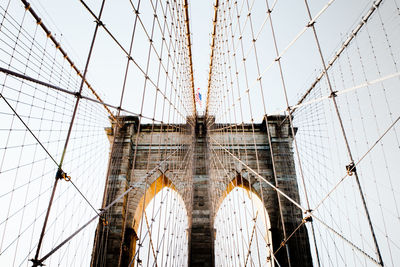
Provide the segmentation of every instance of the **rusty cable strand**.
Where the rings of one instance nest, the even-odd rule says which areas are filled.
[[[192,53],[191,46],[191,39],[190,34],[191,36],[190,28],[189,17],[188,4],[188,0],[184,0],[184,11],[185,15],[184,17],[186,28],[187,45],[190,68],[190,74],[192,91],[193,103],[193,116],[196,117],[196,110],[195,93],[193,69]]]
[[[30,3],[25,0],[21,0],[21,1],[24,5],[26,10],[29,11],[32,16],[33,16],[37,23],[42,29],[45,33],[48,38],[52,41],[56,48],[56,49],[60,51],[63,56],[74,70],[79,77],[83,78],[83,75],[72,60],[61,46],[61,45],[55,38],[50,31],[43,22],[42,20],[32,8]],[[116,122],[117,121],[114,115],[110,110],[88,81],[84,77],[84,82],[89,89],[96,98],[103,106],[109,114],[112,119]]]
[[[219,0],[215,0],[214,9],[213,27],[212,34],[212,38],[210,47],[211,51],[210,57],[209,70],[207,91],[206,104],[205,116],[206,118],[208,114],[209,98],[210,97],[211,81],[212,71],[214,59],[214,52],[216,37],[216,33],[217,23],[219,4]]]

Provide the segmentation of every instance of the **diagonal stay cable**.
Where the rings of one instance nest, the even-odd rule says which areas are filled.
[[[255,235],[256,226],[257,222],[256,224],[256,219],[258,216],[258,212],[257,210],[256,216],[254,220],[254,225],[253,227],[251,236],[249,244],[249,248],[247,253],[245,262],[245,266],[247,266],[248,259],[251,253],[251,246],[253,241],[254,233]]]
[[[339,186],[347,177],[349,177],[348,173],[354,172],[352,171],[356,169],[356,168],[361,162],[374,148],[383,138],[395,125],[400,119],[400,115],[386,130],[374,143],[361,157],[354,165],[353,167],[349,169],[347,174],[339,180],[339,181],[328,193],[316,206],[314,210],[318,209],[323,203]]]
[[[93,17],[96,21],[97,24],[101,26],[110,37],[128,58],[130,60],[131,60],[138,69],[150,83],[153,86],[157,89],[162,96],[166,98],[166,99],[170,104],[174,106],[174,108],[178,114],[182,117],[185,117],[183,113],[178,110],[177,110],[175,106],[167,96],[163,94],[157,85],[156,82],[147,75],[145,69],[141,66],[139,64],[134,58],[130,56],[128,51],[125,49],[121,43],[115,36],[107,27],[101,20],[98,16],[96,16],[87,4],[83,0],[79,0],[82,4],[88,11]],[[179,95],[178,98],[183,107],[187,113],[188,113],[184,104],[181,97]]]
[[[372,85],[379,83],[381,83],[387,80],[395,78],[400,76],[400,72],[396,72],[375,79],[371,81],[367,81],[363,83],[337,91],[334,91],[335,95],[337,96],[351,92],[358,89],[367,88]],[[324,100],[329,98],[333,96],[330,94],[318,98],[297,104],[291,107],[292,112],[294,111],[293,110],[298,108],[304,106]]]
[[[315,23],[325,12],[334,2],[336,0],[330,0],[329,2],[325,4],[322,8],[311,20],[309,24],[305,25],[304,28],[299,31],[296,35],[289,43],[277,56],[277,57],[272,60],[267,67],[264,68],[262,72],[245,90],[249,90],[257,84],[266,74],[274,65],[277,61],[277,60],[282,58],[289,50],[300,38],[307,30],[309,27],[310,23]],[[274,9],[270,7],[267,11],[268,16],[266,17],[270,19],[270,15]],[[238,98],[233,102],[237,102],[241,100]],[[225,113],[229,110],[226,110],[222,113]],[[383,0],[377,0],[378,1],[376,2],[381,1]],[[321,77],[320,80],[323,76],[323,73]],[[246,18],[247,20],[247,15]]]
[[[71,95],[78,96],[78,94],[81,99],[86,100],[95,103],[107,106],[107,107],[111,108],[136,116],[151,120],[153,120],[160,123],[165,123],[164,121],[155,119],[145,115],[122,108],[120,106],[116,106],[108,103],[102,102],[96,99],[83,95],[79,95],[79,93],[77,92],[71,91],[67,89],[42,81],[31,77],[11,70],[0,67],[0,72],[25,80],[38,84],[42,85],[55,90],[58,91]]]
[[[339,237],[355,249],[379,266],[381,266],[381,264],[368,254],[360,248],[346,238],[335,230],[320,219],[313,214],[323,203],[339,186],[349,175],[347,173],[329,192],[317,205],[312,211],[308,213],[311,216],[323,225],[329,230]],[[361,162],[374,148],[383,138],[395,125],[400,119],[400,115],[386,130],[375,142],[362,156],[348,172],[352,172]],[[288,239],[284,241],[287,242],[294,233],[299,229],[301,225],[305,223],[304,218],[301,224],[297,229],[296,227],[295,231],[288,237]],[[278,250],[280,249],[279,247]]]
[[[43,144],[37,137],[30,128],[24,121],[21,117],[7,100],[3,95],[4,94],[0,93],[0,98],[2,98],[5,102],[7,105],[17,117],[24,126],[29,132],[32,136],[38,143],[42,148],[45,152],[55,164],[59,167],[59,165],[52,155],[50,153]]]
[[[330,231],[336,235],[356,250],[360,253],[362,254],[374,263],[379,266],[381,266],[381,264],[370,255],[363,250],[334,229],[313,214],[311,213],[315,211],[309,212],[309,216],[305,217],[302,221],[295,229],[281,244],[276,250],[274,253],[274,255],[288,242],[291,237],[293,237],[296,232],[300,229],[303,224],[304,226],[306,222],[311,221],[311,217],[312,217],[317,221],[320,223]]]
[[[83,72],[78,94],[77,95],[75,103],[74,108],[69,125],[59,165],[59,170],[57,171],[56,178],[53,185],[53,189],[50,197],[48,206],[45,218],[43,224],[37,247],[36,252],[34,258],[30,260],[33,262],[33,266],[38,266],[42,263],[38,263],[40,252],[46,231],[47,224],[48,222],[56,191],[57,186],[60,179],[58,179],[60,174],[65,180],[69,179],[65,173],[60,173],[60,169],[62,168],[65,158],[66,154],[72,131],[76,117],[82,93],[83,88],[86,80],[86,76],[89,66],[90,61],[94,47],[99,27],[100,27],[99,23],[96,23],[87,57],[84,71]],[[101,6],[99,12],[99,17],[101,18],[104,9],[105,1],[106,0],[102,0]],[[30,5],[26,8],[30,8]]]
[[[374,263],[379,266],[381,266],[383,265],[376,260],[370,255],[360,248],[353,243],[345,237],[339,233],[334,229],[328,225],[320,219],[314,215],[310,213],[311,216],[325,227],[333,233],[339,237],[355,249],[359,252],[363,254],[363,255]]]
[[[381,266],[375,259],[360,248],[342,235],[328,225],[319,218],[314,214],[312,213],[316,210],[315,209],[311,211],[307,210],[295,201],[292,199],[279,189],[277,188],[267,180],[242,161],[239,159],[225,148],[218,143],[215,139],[210,136],[210,139],[224,150],[236,160],[240,162],[246,168],[265,182],[280,194],[286,198],[296,206],[302,210],[304,212],[319,222],[329,230],[347,243],[355,249],[361,253],[369,259],[378,265]],[[399,117],[395,122],[399,121],[400,119],[400,115]],[[385,134],[389,131],[391,127],[385,132]],[[377,144],[382,137],[376,142]],[[392,126],[394,125],[393,123]]]
[[[382,83],[388,80],[399,77],[400,76],[400,72],[395,72],[393,73],[379,77],[373,80],[367,81],[357,85],[334,91],[335,96],[343,95],[360,89],[367,88],[370,86],[377,84]],[[303,101],[300,103],[290,106],[289,106],[291,113],[292,115],[295,109],[296,111],[298,108],[321,102],[328,99],[332,98],[332,94],[330,92],[329,94],[313,99],[307,101]],[[281,108],[281,109],[271,112],[270,115],[278,115],[288,110],[287,108]],[[288,119],[286,118],[280,123],[282,124]]]
[[[0,72],[4,73],[7,75],[13,76],[21,79],[25,80],[41,85],[45,86],[58,91],[72,95],[76,95],[76,93],[52,84],[36,79],[24,74],[0,67]]]
[[[324,70],[321,71],[321,72],[315,80],[308,89],[299,100],[296,105],[296,106],[300,105],[305,101],[307,97],[321,80],[325,75],[327,70],[329,70],[333,65],[336,61],[342,54],[364,26],[365,26],[367,22],[374,12],[376,11],[383,0],[376,0],[375,2],[374,0],[372,7],[368,10],[367,14],[363,16],[361,21],[356,27],[350,34],[346,40],[343,43],[339,49],[328,63],[326,67],[326,71]],[[291,115],[296,109],[296,107],[290,111]],[[287,116],[285,120],[288,118]],[[315,20],[312,21],[315,22]]]
[[[304,212],[306,212],[308,213],[307,209],[303,207],[297,202],[290,197],[281,190],[274,185],[257,172],[254,170],[244,162],[237,157],[219,143],[212,137],[210,136],[208,137],[216,144],[224,150],[233,158],[237,161],[239,162],[252,173],[258,177],[263,181],[270,186],[276,191],[283,196],[292,203]]]
[[[61,167],[43,144],[33,132],[30,128],[16,111],[2,94],[0,92],[0,98],[2,98],[15,115],[20,121],[32,136],[42,148],[49,157],[55,164],[58,168],[60,172],[65,174]],[[68,178],[71,183],[76,189],[79,193],[90,206],[98,215],[98,211],[97,211],[86,197],[72,181]]]
[[[281,248],[285,246],[285,245],[294,235],[301,227],[302,226],[307,222],[307,217],[305,218],[303,218],[300,224],[293,230],[291,234],[289,234],[289,236],[281,242],[280,246],[274,251],[273,255],[277,254],[277,253]]]
[[[113,120],[116,121],[114,115],[108,108],[100,97],[87,80],[85,76],[80,71],[65,51],[57,41],[50,31],[45,25],[42,20],[32,8],[30,3],[25,0],[21,0],[21,1],[24,5],[26,10],[30,12],[30,13],[46,34],[47,37],[52,41],[55,46],[61,53],[65,59],[75,71],[77,75],[83,79],[83,81],[93,94],[99,102],[103,104],[103,106],[107,111]]]
[[[366,15],[363,16],[361,21],[354,29],[350,34],[348,38],[344,41],[342,45],[332,58],[327,65],[327,70],[329,70],[350,44],[370,18],[372,15],[378,8],[383,0],[376,0],[368,11]],[[281,58],[286,52],[300,37],[305,32],[309,25],[316,22],[316,21],[326,10],[334,1],[329,1],[320,11],[310,22],[307,26],[301,30],[291,42],[282,51],[277,58]],[[291,115],[297,108],[300,107],[307,97],[325,75],[325,70],[322,71],[308,89],[290,111]],[[267,66],[263,72],[247,89],[248,90],[254,86],[265,74],[273,65],[275,63],[275,59]],[[288,115],[281,123],[282,124],[288,119]],[[268,17],[271,13],[273,8],[271,8],[268,13]],[[287,112],[287,109],[283,110]]]
[[[186,167],[187,166],[186,162],[190,160],[190,156],[189,155],[193,152],[190,150],[188,150],[185,155],[184,158],[179,167],[178,170],[180,170]],[[148,229],[143,235],[140,241],[143,243],[149,233],[151,235],[149,227]],[[136,251],[132,258],[129,266],[130,266],[137,256],[139,250],[136,250]],[[155,262],[157,262],[157,259],[159,251],[159,247],[157,247],[157,254],[155,257]],[[171,212],[168,218],[168,227],[171,218],[171,214],[172,214]],[[175,179],[172,178],[174,177],[176,178],[176,174],[172,174],[174,175],[171,177],[171,181]],[[151,224],[150,223],[150,228],[151,228],[154,222],[153,220]],[[160,206],[157,211],[157,214],[161,207],[161,206]],[[179,150],[180,149],[179,147],[175,150]],[[181,145],[182,148],[185,145]],[[161,165],[164,163],[160,163]],[[143,177],[141,180],[144,179]],[[167,160],[166,158],[165,162]]]
[[[63,241],[60,243],[44,256],[40,259],[37,260],[37,264],[41,264],[48,258],[67,243],[80,232],[84,229],[92,222],[97,218],[101,216],[108,210],[112,207],[121,199],[136,187],[134,185],[130,185],[129,188],[115,199],[108,205],[97,214],[85,223],[73,233]],[[152,175],[159,169],[161,168],[163,164],[173,156],[183,145],[181,145],[175,149],[171,154],[158,164],[144,176],[141,178],[144,179]]]
[[[129,1],[136,16],[135,18],[137,18],[146,36],[150,41],[150,45],[155,54],[157,58],[161,58],[161,56],[154,45],[154,42],[151,41],[152,40],[150,34],[146,28],[145,24],[143,20],[139,15],[138,9],[134,5],[131,0]],[[168,71],[166,66],[160,61],[160,66],[164,71],[167,77],[168,81],[172,83],[172,77],[170,77],[170,71]],[[177,62],[171,57],[172,51],[167,47],[169,61],[173,64],[177,64]],[[167,34],[164,36],[172,36],[173,29],[170,30],[167,25]],[[176,69],[174,67],[172,70],[172,75],[179,75]],[[166,38],[163,38],[161,43],[168,47],[166,40]],[[155,88],[159,88],[153,80],[149,79]],[[184,106],[182,100],[182,96],[181,98],[178,93],[178,98],[180,103]],[[137,67],[137,64],[133,58],[128,56],[128,59],[133,61]],[[166,13],[161,6],[163,12],[162,17],[166,18]],[[160,16],[156,16],[156,19],[159,25],[160,23],[159,18]],[[177,89],[175,85],[172,87],[177,94]],[[165,93],[163,93],[158,89],[159,92],[165,97]],[[154,12],[155,11],[153,3],[151,1]],[[166,98],[170,104],[170,99]],[[160,25],[159,27],[160,31],[162,31]],[[178,24],[180,22],[174,21]],[[175,34],[179,34],[176,31]],[[187,111],[186,109],[185,107],[185,111]]]

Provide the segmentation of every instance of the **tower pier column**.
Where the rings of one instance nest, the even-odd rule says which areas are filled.
[[[190,242],[190,267],[200,266],[209,267],[214,266],[213,237],[211,223],[211,211],[210,213],[211,205],[209,191],[210,183],[207,171],[208,168],[206,164],[207,147],[206,132],[206,122],[204,118],[201,117],[197,119],[195,131],[193,164],[194,168],[193,173],[193,200],[192,223]]]

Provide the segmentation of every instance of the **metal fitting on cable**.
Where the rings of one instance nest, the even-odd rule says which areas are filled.
[[[101,27],[101,26],[105,26],[101,20],[97,20],[94,22],[98,24],[97,25]]]
[[[80,92],[75,92],[74,95],[76,98],[82,98],[82,96]]]
[[[100,217],[100,219],[102,222],[103,226],[107,226],[109,224],[107,220],[103,217]]]
[[[346,170],[348,175],[351,176],[356,172],[356,168],[354,162],[352,162],[348,165],[346,165]]]
[[[68,173],[65,173],[60,167],[57,171],[56,175],[56,179],[64,179],[66,181],[70,181],[71,179],[71,177],[66,174]]]
[[[332,98],[337,97],[337,91],[332,91],[330,95],[329,94],[329,98]]]
[[[32,265],[33,267],[40,266],[44,266],[44,264],[39,260],[35,259],[31,259],[28,261],[30,261],[34,264]]]
[[[311,21],[313,22],[309,22],[307,25],[307,27],[311,27],[314,26],[315,22],[316,21]]]
[[[303,218],[303,222],[305,223],[308,222],[312,222],[313,220],[311,215],[308,216]]]

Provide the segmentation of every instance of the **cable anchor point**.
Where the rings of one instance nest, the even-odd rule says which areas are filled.
[[[348,165],[346,165],[346,170],[348,175],[351,176],[356,172],[356,167],[354,163],[355,162],[352,162]]]
[[[69,181],[71,180],[71,177],[66,174],[68,173],[65,173],[60,167],[57,171],[56,175],[56,179],[63,179],[68,182]]]

